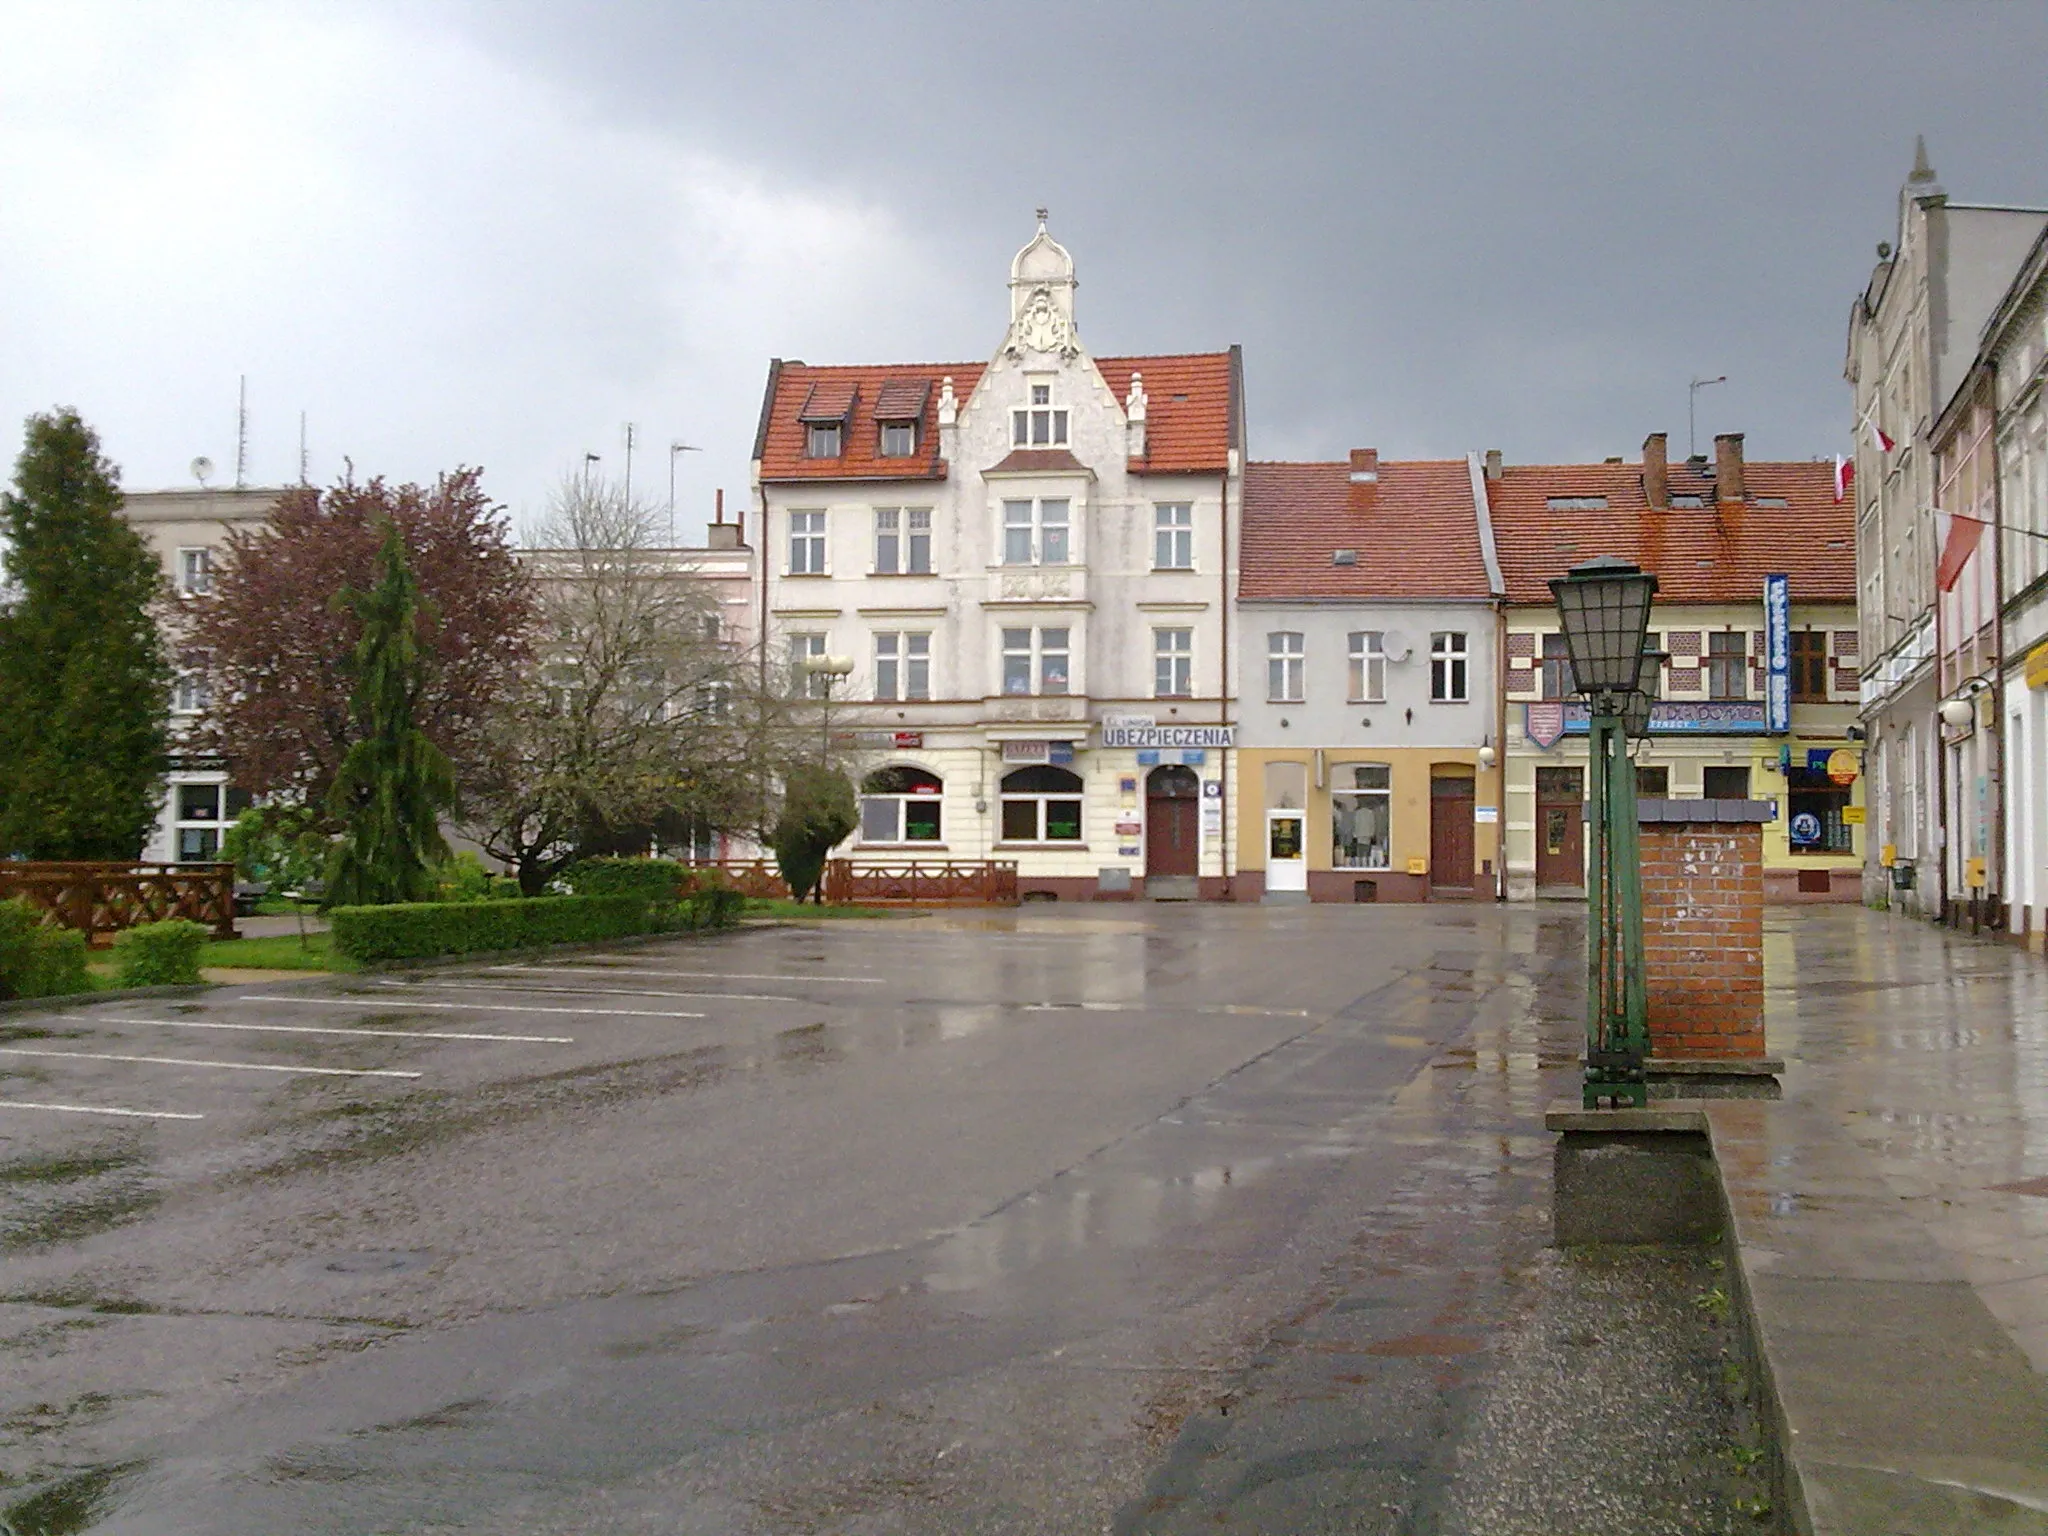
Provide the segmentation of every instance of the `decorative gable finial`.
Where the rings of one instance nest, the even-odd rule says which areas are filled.
[[[957,402],[952,375],[947,375],[942,378],[937,413],[938,424],[943,427],[955,425],[957,418]]]
[[[1913,168],[1909,176],[1909,181],[1913,183],[1924,183],[1936,181],[1935,174],[1929,163],[1923,134],[1916,134],[1915,155]]]
[[[1038,227],[1038,232],[1042,234],[1047,232],[1047,226],[1049,215],[1048,207],[1040,206],[1035,210]]]
[[[1142,382],[1142,373],[1134,369],[1132,375],[1125,403],[1126,416],[1132,423],[1141,423],[1145,421],[1148,401]]]

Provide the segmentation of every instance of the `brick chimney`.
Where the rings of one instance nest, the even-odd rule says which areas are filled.
[[[1740,504],[1747,500],[1744,477],[1743,446],[1744,435],[1740,433],[1726,433],[1715,436],[1715,457],[1716,501],[1722,504]]]
[[[1490,482],[1498,482],[1502,479],[1503,461],[1502,450],[1489,448],[1484,455],[1485,479]]]
[[[1379,473],[1377,449],[1352,449],[1349,456],[1349,505],[1352,512],[1371,512],[1376,504]]]
[[[1653,510],[1663,511],[1670,509],[1670,496],[1667,451],[1667,434],[1656,431],[1645,438],[1642,449],[1642,481],[1647,504]]]

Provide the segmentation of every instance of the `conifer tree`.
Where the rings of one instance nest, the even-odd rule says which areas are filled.
[[[398,527],[387,519],[382,533],[379,584],[368,593],[343,593],[337,600],[352,608],[363,628],[353,655],[351,709],[357,738],[344,757],[330,792],[330,806],[345,829],[330,858],[327,898],[330,905],[383,904],[431,899],[436,888],[432,867],[449,856],[439,828],[439,813],[453,803],[456,783],[448,757],[420,730],[418,713],[427,672],[419,643],[420,598]]]
[[[170,672],[152,608],[165,590],[160,565],[144,541],[122,517],[118,470],[102,456],[97,436],[72,409],[30,417],[11,492],[0,493],[0,529],[5,532],[5,582],[0,584],[0,853],[54,860],[131,860],[138,857],[158,818],[166,763]]]

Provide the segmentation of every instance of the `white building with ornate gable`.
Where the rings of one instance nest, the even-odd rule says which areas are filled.
[[[791,686],[829,699],[830,729],[862,783],[862,826],[848,851],[864,862],[1015,859],[1025,896],[1225,896],[1230,878],[1233,627],[1244,435],[1240,352],[1096,358],[1075,327],[1075,265],[1040,220],[1038,233],[1012,261],[1008,329],[988,363],[816,367],[777,359],[771,366],[752,460],[763,526],[762,650]],[[850,658],[853,672],[837,684],[802,664],[818,655]]]

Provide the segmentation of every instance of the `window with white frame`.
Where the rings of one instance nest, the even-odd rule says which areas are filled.
[[[865,844],[889,844],[909,842],[936,843],[942,840],[942,779],[923,769],[906,765],[894,765],[875,770],[862,781],[860,808],[860,841]]]
[[[1008,842],[1077,842],[1082,839],[1083,782],[1079,775],[1061,766],[1036,765],[1016,770],[1002,778],[1000,789],[1001,841]]]
[[[877,574],[931,574],[932,510],[928,508],[879,507],[875,509],[875,548],[874,569]]]
[[[212,589],[212,565],[210,548],[182,548],[177,551],[178,571],[178,591],[186,596],[210,595]]]
[[[1070,501],[1064,498],[1045,498],[1037,500],[1010,499],[1003,501],[1003,530],[1002,563],[1006,565],[1055,565],[1068,563],[1071,555],[1070,532]]]
[[[790,531],[788,575],[821,575],[826,573],[825,511],[821,510],[799,510],[790,512]]]
[[[875,699],[880,700],[924,700],[930,698],[930,662],[931,636],[929,632],[884,632],[875,634]]]
[[[176,844],[175,857],[178,862],[204,862],[216,859],[227,824],[233,820],[235,812],[229,802],[238,797],[221,783],[183,783],[173,786]]]
[[[1332,781],[1333,867],[1356,869],[1385,869],[1390,867],[1391,831],[1390,765],[1381,764],[1354,764],[1337,767]]]
[[[1030,406],[1013,410],[1013,446],[1028,447],[1065,446],[1068,440],[1068,411],[1054,406],[1051,398],[1052,388],[1050,382],[1033,381],[1029,385]]]
[[[882,423],[880,430],[880,457],[911,457],[916,452],[917,424],[913,421],[892,421]]]
[[[1436,632],[1431,637],[1431,700],[1437,702],[1463,702],[1467,700],[1469,659],[1466,632]]]
[[[841,456],[844,423],[839,421],[806,423],[806,458],[836,458]]]
[[[1002,692],[1006,695],[1062,695],[1069,692],[1070,632],[1067,627],[1007,628],[1002,630]]]
[[[1382,631],[1351,632],[1349,636],[1349,697],[1352,702],[1380,702],[1384,700],[1386,659]]]
[[[790,694],[799,697],[824,698],[828,696],[829,680],[811,669],[808,663],[826,655],[827,635],[822,632],[794,632],[789,635]]]
[[[196,715],[210,708],[211,698],[210,680],[203,658],[187,658],[174,680],[172,710],[176,714]]]
[[[1154,629],[1155,677],[1155,698],[1188,697],[1192,695],[1192,628],[1170,627]]]
[[[1268,698],[1274,702],[1301,702],[1304,697],[1304,671],[1305,639],[1301,632],[1269,632],[1268,641]]]
[[[1192,505],[1185,503],[1159,503],[1154,506],[1155,521],[1154,570],[1193,570],[1193,555]]]

